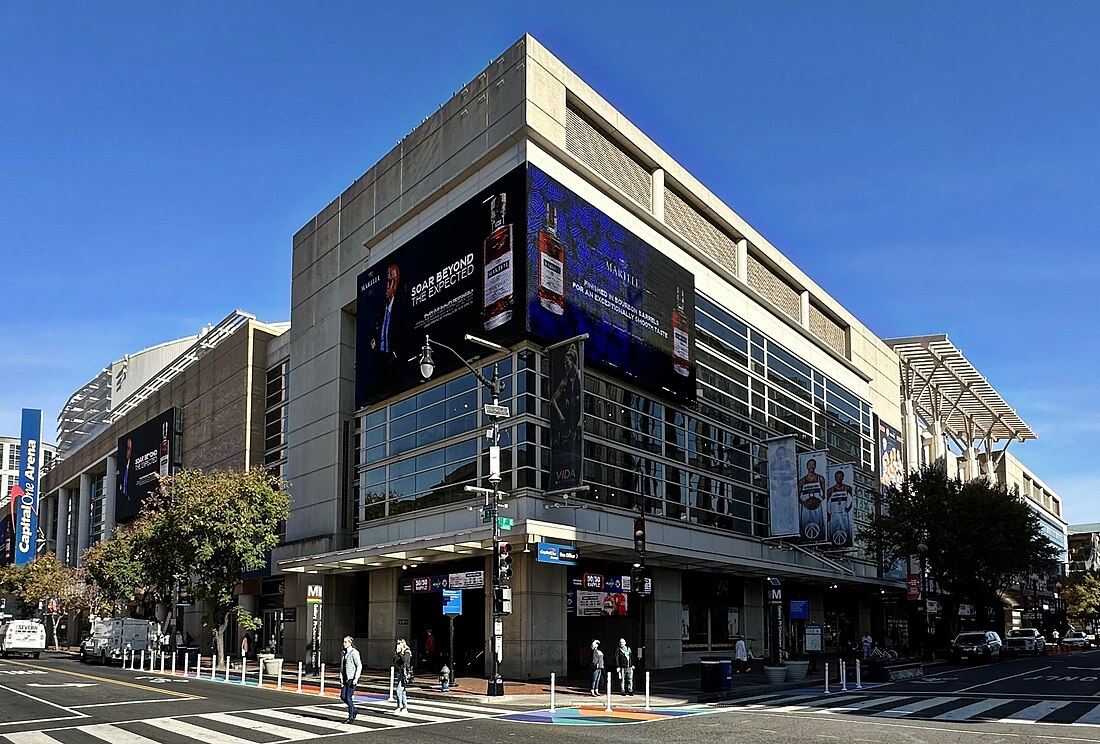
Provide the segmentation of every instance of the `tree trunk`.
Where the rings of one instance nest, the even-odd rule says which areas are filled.
[[[229,622],[229,615],[226,614],[218,626],[215,632],[216,650],[219,665],[223,663],[226,656],[225,651],[225,635]]]
[[[55,651],[60,651],[60,644],[58,632],[59,623],[62,615],[58,612],[53,614],[51,620],[54,642]]]

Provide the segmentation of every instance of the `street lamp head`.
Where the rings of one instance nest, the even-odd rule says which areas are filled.
[[[419,358],[419,367],[421,375],[425,380],[430,378],[434,372],[435,364],[432,358],[431,346],[429,337],[425,335],[425,342]]]

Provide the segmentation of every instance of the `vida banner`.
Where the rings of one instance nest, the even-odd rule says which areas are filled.
[[[583,452],[584,340],[579,340],[553,347],[549,352],[550,403],[549,407],[550,427],[550,470],[549,491],[558,491],[581,487],[583,480]]]

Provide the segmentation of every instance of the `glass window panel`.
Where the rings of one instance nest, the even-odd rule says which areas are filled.
[[[368,429],[383,424],[387,419],[387,414],[388,410],[385,406],[367,414],[365,418],[365,425]]]

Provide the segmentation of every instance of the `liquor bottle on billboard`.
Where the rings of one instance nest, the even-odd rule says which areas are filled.
[[[565,248],[557,233],[557,211],[553,204],[547,203],[543,226],[537,233],[537,242],[539,261],[539,274],[538,295],[541,306],[553,314],[560,315],[564,314],[565,302],[564,292],[565,286]]]
[[[512,319],[514,310],[513,252],[512,225],[505,223],[506,201],[506,194],[502,193],[486,200],[490,205],[491,231],[484,244],[484,299],[482,315],[485,329],[489,330],[505,324]]]
[[[677,287],[676,292],[676,307],[672,314],[673,346],[673,364],[675,373],[688,377],[690,373],[690,358],[689,327],[687,315],[685,311],[685,294],[683,288]]]
[[[170,447],[169,442],[169,425],[167,421],[162,424],[162,441],[160,446],[159,459],[159,475],[164,476],[169,475],[169,465],[170,461],[169,452]]]

